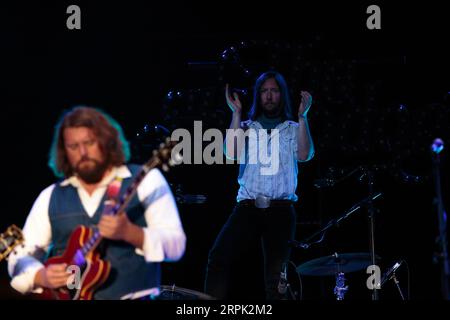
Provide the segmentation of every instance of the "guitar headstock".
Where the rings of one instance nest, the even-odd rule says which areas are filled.
[[[24,240],[23,235],[21,229],[14,225],[10,225],[4,233],[0,234],[0,261],[1,261],[7,257],[14,248],[18,245],[22,244]]]
[[[172,141],[168,136],[164,142],[160,144],[159,149],[153,150],[152,157],[144,166],[147,170],[147,171],[151,169],[156,167],[160,167],[163,171],[167,172],[172,167],[181,163],[183,158],[179,152],[172,152],[175,146],[179,142],[175,141]]]

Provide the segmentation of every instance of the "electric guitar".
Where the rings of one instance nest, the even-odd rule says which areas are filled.
[[[68,280],[68,285],[58,289],[44,289],[41,298],[46,299],[69,300],[92,300],[94,293],[108,278],[111,267],[109,262],[102,260],[100,254],[97,249],[98,245],[102,242],[102,238],[98,230],[81,225],[72,232],[65,251],[61,256],[52,257],[46,261],[45,266],[56,264],[66,263],[74,271],[79,272],[77,279],[74,283]],[[159,167],[164,171],[168,171],[169,167],[181,163],[181,154],[173,154],[175,159],[171,159],[171,151],[176,143],[167,138],[166,142],[161,144],[159,150],[154,150],[152,158],[148,162],[144,164],[140,172],[121,198],[117,200],[105,201],[105,208],[102,214],[110,214],[115,215],[124,212],[127,206],[137,191],[137,188],[149,171],[154,168]],[[112,198],[119,193],[120,186],[120,182],[118,186],[108,189],[107,193],[112,191]]]
[[[8,256],[14,248],[18,245],[22,244],[24,240],[23,235],[21,229],[14,225],[10,225],[4,233],[0,234],[0,261],[8,257]]]

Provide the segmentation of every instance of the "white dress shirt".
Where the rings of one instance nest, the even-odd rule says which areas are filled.
[[[240,166],[238,180],[240,186],[237,197],[237,202],[247,199],[254,199],[260,195],[273,199],[298,201],[298,197],[296,194],[298,170],[298,162],[302,162],[297,157],[298,123],[292,121],[286,120],[275,127],[277,133],[268,135],[266,148],[269,154],[271,150],[270,144],[275,136],[279,144],[278,153],[278,170],[273,174],[261,175],[262,169],[267,166],[259,161],[253,164],[249,163],[249,155],[258,154],[261,142],[257,134],[252,139],[257,139],[257,142],[251,141],[243,147],[248,149],[241,154]],[[246,129],[259,131],[264,129],[258,121],[253,121],[249,120],[242,122],[241,126]]]
[[[181,258],[185,250],[186,239],[175,201],[167,181],[158,169],[151,169],[136,190],[138,198],[145,208],[145,219],[148,227],[143,228],[144,233],[143,250],[136,248],[136,253],[144,256],[145,260],[149,262],[176,261]],[[49,205],[51,196],[55,183],[42,191],[34,203],[23,228],[23,233],[26,246],[17,248],[9,257],[8,266],[8,273],[12,277],[11,286],[21,293],[34,292],[41,292],[42,288],[34,288],[34,280],[36,272],[44,266],[37,257],[39,252],[47,252],[51,244],[52,236],[49,214]],[[61,186],[71,185],[77,189],[82,205],[91,218],[99,206],[109,184],[115,177],[126,178],[132,177],[129,169],[125,166],[116,167],[100,182],[99,186],[90,196],[75,175],[61,182]]]

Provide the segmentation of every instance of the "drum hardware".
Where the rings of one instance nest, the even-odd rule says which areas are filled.
[[[308,261],[309,262],[304,263],[297,267],[297,271],[300,275],[311,276],[330,276],[334,275],[336,279],[336,284],[333,292],[336,296],[337,300],[344,300],[344,294],[348,291],[348,287],[345,283],[345,274],[366,269],[371,263],[371,255],[368,253],[347,253],[341,254],[335,253],[332,255],[323,257]],[[382,259],[377,256],[377,260]]]

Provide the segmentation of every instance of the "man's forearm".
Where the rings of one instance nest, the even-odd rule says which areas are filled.
[[[47,285],[45,281],[44,280],[45,267],[42,268],[36,272],[34,279],[34,288],[42,287],[46,287]]]
[[[297,156],[298,160],[303,161],[308,161],[313,157],[314,153],[314,147],[311,135],[309,129],[308,122],[306,117],[300,117],[299,120],[297,147]]]
[[[231,158],[235,159],[239,157],[239,152],[243,143],[243,133],[240,129],[241,129],[241,114],[237,112],[234,112],[232,118],[229,130],[228,129],[225,140],[226,155]]]
[[[127,228],[128,229],[125,235],[124,241],[125,241],[131,244],[135,247],[139,249],[143,249],[144,237],[144,232],[142,228],[132,223],[131,222]]]

